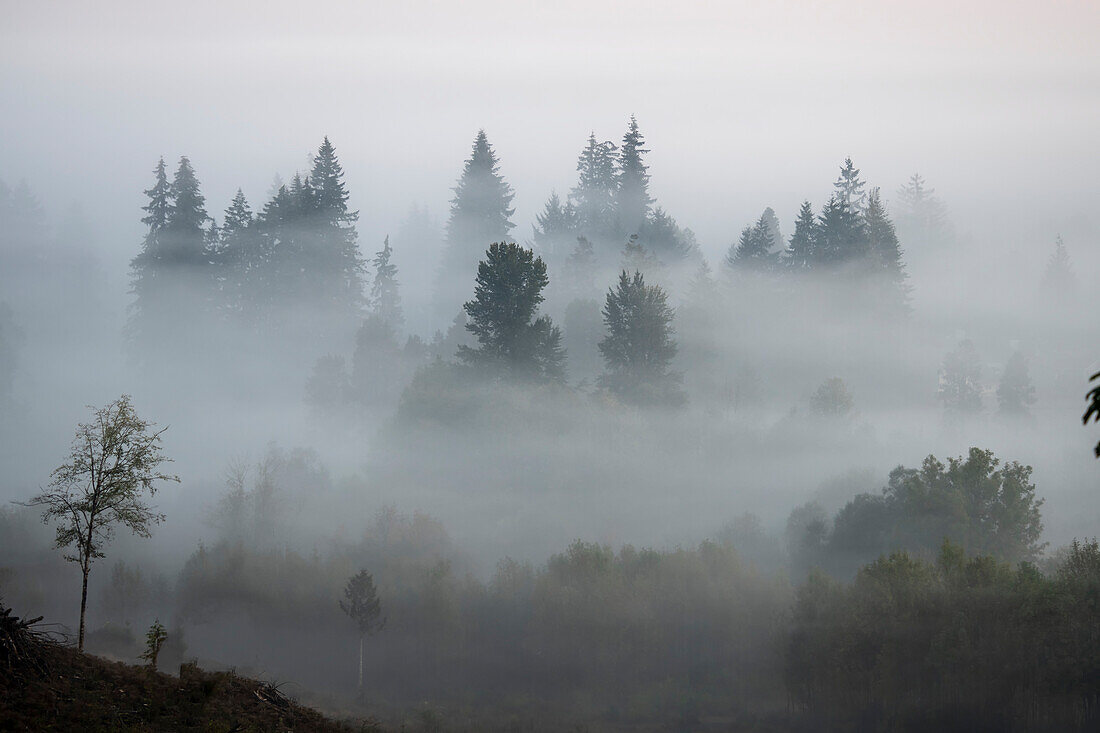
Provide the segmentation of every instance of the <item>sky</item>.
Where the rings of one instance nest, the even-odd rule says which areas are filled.
[[[450,192],[478,128],[485,128],[516,194],[516,238],[530,238],[530,223],[553,189],[565,194],[575,181],[575,160],[590,131],[617,142],[634,113],[651,148],[652,192],[680,224],[694,228],[707,255],[718,257],[746,224],[770,204],[789,228],[801,199],[820,204],[846,155],[890,198],[911,173],[920,172],[969,226],[994,218],[1011,218],[1014,235],[1046,248],[1057,232],[1094,231],[1100,192],[1100,3],[1090,2],[497,2],[124,2],[1,2],[0,15],[0,180],[27,180],[49,209],[60,210],[76,200],[90,216],[109,267],[128,261],[141,238],[140,208],[157,157],[191,156],[213,213],[223,211],[238,185],[258,209],[276,172],[288,179],[327,134],[341,155],[365,243],[393,232],[414,200],[444,221]],[[1021,213],[1038,200],[1042,214]]]

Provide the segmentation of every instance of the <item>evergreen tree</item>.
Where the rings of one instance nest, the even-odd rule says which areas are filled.
[[[207,264],[209,251],[204,227],[210,218],[205,209],[205,200],[201,193],[198,180],[187,156],[182,156],[169,189],[171,200],[162,240],[163,261],[166,265],[199,268]]]
[[[649,178],[648,168],[643,161],[643,155],[650,151],[644,147],[644,140],[637,123],[636,118],[632,115],[619,152],[619,164],[616,204],[620,233],[636,234],[648,217],[653,200],[648,192]]]
[[[607,369],[599,383],[624,401],[645,405],[681,405],[685,398],[679,386],[682,376],[671,370],[671,364],[677,352],[677,346],[673,338],[672,322],[674,315],[663,289],[656,285],[646,285],[642,273],[637,271],[630,277],[624,269],[615,288],[608,291],[603,312],[608,334],[598,344]]]
[[[777,257],[781,255],[784,250],[784,240],[781,233],[778,219],[774,211],[771,207],[766,207],[761,217],[766,223],[773,245],[773,252]]]
[[[1016,417],[1027,417],[1030,413],[1030,409],[1035,401],[1035,389],[1030,377],[1027,359],[1020,351],[1014,351],[1006,363],[997,391],[997,395],[1000,413],[1005,416]]]
[[[474,299],[463,305],[470,321],[465,327],[478,338],[479,348],[460,346],[458,356],[468,363],[503,369],[514,377],[530,378],[542,381],[559,381],[564,379],[564,352],[561,346],[561,333],[548,316],[537,316],[538,305],[543,301],[542,291],[549,282],[544,262],[529,250],[512,243],[492,243],[486,253],[486,258],[479,263]]]
[[[166,165],[162,156],[154,169],[154,186],[144,191],[149,202],[141,208],[147,213],[140,221],[148,227],[140,251],[131,261],[132,277],[131,284],[136,303],[132,305],[134,318],[140,319],[143,312],[149,309],[151,299],[155,297],[156,288],[155,281],[161,273],[161,265],[164,254],[164,248],[161,241],[167,227],[172,198],[166,171]],[[137,328],[137,321],[131,321],[131,328]]]
[[[869,195],[866,209],[863,216],[863,228],[867,241],[870,272],[879,276],[891,287],[891,297],[900,308],[907,308],[909,288],[902,258],[902,253],[895,228],[881,200],[879,189],[874,187]]]
[[[726,263],[732,268],[739,271],[752,272],[763,272],[771,270],[775,262],[775,243],[772,238],[772,233],[768,220],[766,212],[753,227],[745,227],[738,243],[732,246],[727,254]]]
[[[384,241],[384,248],[378,252],[372,261],[375,273],[370,295],[370,303],[373,313],[395,329],[399,328],[404,324],[404,319],[396,277],[397,269],[390,261],[392,251],[388,235]]]
[[[593,132],[591,133],[586,147],[579,157],[576,169],[579,175],[578,184],[570,191],[570,199],[576,210],[577,226],[582,235],[603,245],[608,240],[617,239],[618,227],[616,208],[616,193],[619,187],[618,170],[618,161],[615,154],[618,149],[611,141],[598,142]]]
[[[949,227],[946,215],[946,207],[935,195],[935,189],[927,187],[921,175],[914,173],[906,184],[897,190],[901,207],[899,225],[911,240],[926,244],[942,239],[949,234]]]
[[[542,213],[536,215],[536,224],[533,228],[533,237],[535,245],[542,254],[548,258],[559,262],[567,256],[568,248],[575,239],[578,226],[578,214],[571,202],[563,202],[555,191],[547,202]]]
[[[961,342],[956,349],[945,357],[940,373],[938,395],[949,415],[967,415],[979,413],[982,409],[983,389],[981,381],[981,363],[973,342],[968,339]]]
[[[648,274],[661,267],[662,263],[652,256],[637,234],[633,234],[629,238],[623,249],[621,258],[623,270],[639,271],[644,274]]]
[[[800,271],[810,270],[816,263],[817,257],[816,246],[818,238],[818,224],[809,201],[803,201],[795,225],[795,231],[791,238],[784,261],[788,268]]]
[[[867,241],[861,217],[838,195],[834,194],[825,205],[819,218],[817,229],[818,238],[813,249],[818,263],[825,265],[838,265],[861,261],[867,254]]]
[[[596,258],[592,243],[585,236],[578,236],[576,240],[576,245],[566,264],[566,272],[574,295],[579,298],[591,297],[595,290],[595,280]]]
[[[514,197],[512,189],[500,173],[498,160],[483,130],[479,130],[473,144],[471,154],[455,187],[445,234],[445,243],[442,265],[438,273],[435,291],[437,310],[450,313],[453,305],[460,302],[464,291],[465,274],[476,268],[480,257],[490,243],[505,240],[515,225],[510,219],[514,212],[511,203]]]
[[[678,262],[697,253],[697,246],[690,230],[682,230],[677,224],[674,218],[667,214],[661,207],[657,207],[642,224],[638,233],[639,239],[650,253],[660,261],[669,264]]]
[[[837,189],[837,197],[846,207],[856,214],[862,213],[866,200],[866,194],[863,189],[865,184],[859,177],[860,170],[855,168],[849,156],[841,168],[840,174],[833,187]]]
[[[1055,248],[1049,260],[1043,276],[1042,285],[1044,290],[1050,295],[1060,299],[1072,294],[1076,289],[1077,283],[1068,254],[1061,236],[1057,235],[1055,243]]]

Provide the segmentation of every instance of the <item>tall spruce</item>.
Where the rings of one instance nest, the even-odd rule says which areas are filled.
[[[825,205],[819,218],[817,230],[817,241],[814,249],[817,261],[824,265],[840,265],[862,260],[867,253],[867,243],[862,220],[858,213],[847,204],[841,196],[834,194]]]
[[[676,405],[684,403],[684,395],[680,388],[681,375],[670,368],[678,348],[673,336],[673,309],[668,305],[666,292],[658,285],[647,285],[641,272],[635,271],[632,277],[623,269],[616,287],[607,292],[603,314],[608,333],[599,343],[599,349],[604,359],[606,370],[599,380],[600,385],[624,401],[642,405]]]
[[[901,208],[899,219],[899,225],[907,237],[907,241],[915,241],[925,245],[941,241],[950,233],[945,204],[935,194],[935,189],[927,186],[924,178],[915,172],[903,187],[898,188],[898,195]]]
[[[852,159],[848,157],[841,168],[838,178],[834,185],[837,197],[850,209],[857,214],[862,213],[866,202],[865,182],[860,179],[860,169],[855,168]]]
[[[533,228],[533,236],[534,242],[540,253],[554,262],[561,262],[568,256],[570,248],[576,237],[578,216],[575,208],[570,201],[564,201],[553,191],[542,212],[536,215],[536,224]]]
[[[388,236],[385,237],[383,249],[377,252],[372,262],[375,272],[370,294],[370,307],[372,312],[381,319],[391,328],[395,330],[401,328],[404,323],[404,318],[399,291],[396,266],[390,261],[392,254]]]
[[[462,302],[467,274],[477,269],[479,260],[489,244],[507,239],[514,225],[510,218],[515,213],[511,203],[515,194],[501,174],[498,160],[483,130],[479,130],[472,145],[471,154],[455,187],[445,233],[445,243],[441,267],[437,275],[435,298],[438,312],[450,314],[457,305]]]
[[[1077,282],[1068,253],[1061,235],[1057,235],[1054,248],[1043,275],[1042,285],[1047,294],[1056,298],[1062,299],[1076,291]]]
[[[810,202],[805,200],[801,206],[795,224],[795,229],[786,252],[784,261],[788,268],[799,271],[805,271],[810,269],[817,263],[817,255],[816,246],[818,238],[818,223]]]
[[[598,141],[593,131],[577,161],[578,183],[570,192],[569,198],[576,210],[577,226],[581,235],[600,244],[601,248],[618,238],[618,220],[616,212],[616,198],[619,187],[619,162],[616,156],[618,148],[610,141]]]
[[[772,269],[776,261],[775,244],[766,211],[760,218],[755,225],[745,227],[738,242],[730,248],[727,254],[726,264],[735,270],[743,272],[766,272]]]
[[[172,266],[203,267],[208,262],[208,247],[205,227],[210,218],[205,209],[205,199],[200,191],[200,185],[188,157],[182,156],[169,189],[171,200],[163,236],[162,248],[165,263]]]
[[[1000,413],[1004,416],[1016,418],[1029,416],[1031,407],[1036,401],[1035,388],[1030,376],[1027,358],[1019,350],[1013,352],[1006,364],[997,389],[997,396]]]
[[[616,200],[616,204],[620,233],[628,235],[637,233],[649,216],[651,204],[655,201],[649,195],[649,173],[642,157],[650,151],[644,147],[644,139],[639,129],[635,116],[632,115],[626,132],[619,150],[618,182]]]
[[[492,243],[478,266],[474,299],[463,305],[469,320],[465,328],[478,339],[479,347],[459,346],[458,355],[465,362],[493,370],[498,370],[513,377],[541,381],[560,381],[564,379],[564,351],[561,346],[561,332],[546,315],[536,315],[544,297],[541,292],[549,283],[545,263],[530,250],[513,243]]]
[[[867,241],[870,271],[881,278],[883,283],[890,288],[890,298],[900,307],[908,307],[909,288],[902,256],[902,252],[895,227],[881,199],[880,192],[877,187],[870,192],[863,218],[864,233]]]

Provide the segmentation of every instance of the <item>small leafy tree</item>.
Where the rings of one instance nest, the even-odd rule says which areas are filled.
[[[78,642],[78,650],[83,651],[89,571],[94,560],[105,557],[104,550],[109,543],[117,526],[124,526],[140,537],[149,537],[153,526],[165,519],[144,502],[144,493],[154,494],[160,481],[180,481],[177,476],[161,473],[160,464],[171,461],[161,453],[161,437],[167,428],[155,429],[155,425],[138,417],[132,406],[130,395],[123,396],[95,412],[91,422],[79,424],[72,446],[69,461],[55,469],[48,489],[23,504],[46,507],[42,517],[44,523],[58,522],[55,543],[56,548],[75,547],[75,553],[65,555],[65,559],[79,564],[82,574],[82,585]]]
[[[1085,413],[1082,418],[1083,424],[1088,425],[1090,418],[1100,422],[1100,383],[1086,394],[1086,399],[1089,403]],[[1100,459],[1100,442],[1098,442],[1094,450],[1096,457]],[[1094,382],[1100,378],[1100,371],[1090,377],[1090,382]]]
[[[359,661],[357,691],[361,696],[363,684],[363,644],[366,637],[378,632],[384,627],[386,620],[381,614],[381,605],[371,573],[364,569],[349,579],[344,591],[344,600],[339,601],[340,608],[356,623],[359,634]]]
[[[1036,402],[1035,389],[1030,377],[1027,360],[1021,352],[1015,351],[1006,363],[997,391],[1000,413],[1007,416],[1018,417],[1028,416],[1030,407]]]
[[[946,355],[940,373],[938,395],[948,413],[952,415],[972,414],[981,413],[983,389],[981,382],[981,366],[980,359],[972,341],[968,340],[961,341],[956,350]]]
[[[835,418],[848,416],[854,408],[854,401],[843,380],[837,377],[827,380],[819,386],[810,399],[810,406],[814,413],[824,417]]]
[[[157,667],[157,658],[162,647],[168,636],[164,627],[159,621],[159,619],[155,619],[154,623],[148,629],[146,635],[146,648],[144,653],[139,657],[148,661],[151,669],[155,671]]]

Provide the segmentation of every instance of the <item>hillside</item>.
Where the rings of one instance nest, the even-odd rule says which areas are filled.
[[[298,705],[284,696],[274,686],[228,672],[207,672],[190,663],[181,666],[179,678],[140,667],[108,661],[60,644],[30,624],[12,615],[11,610],[0,606],[0,731],[197,731],[222,733],[256,731],[310,731],[338,733],[381,730],[370,722],[351,725],[330,720],[314,710]]]

